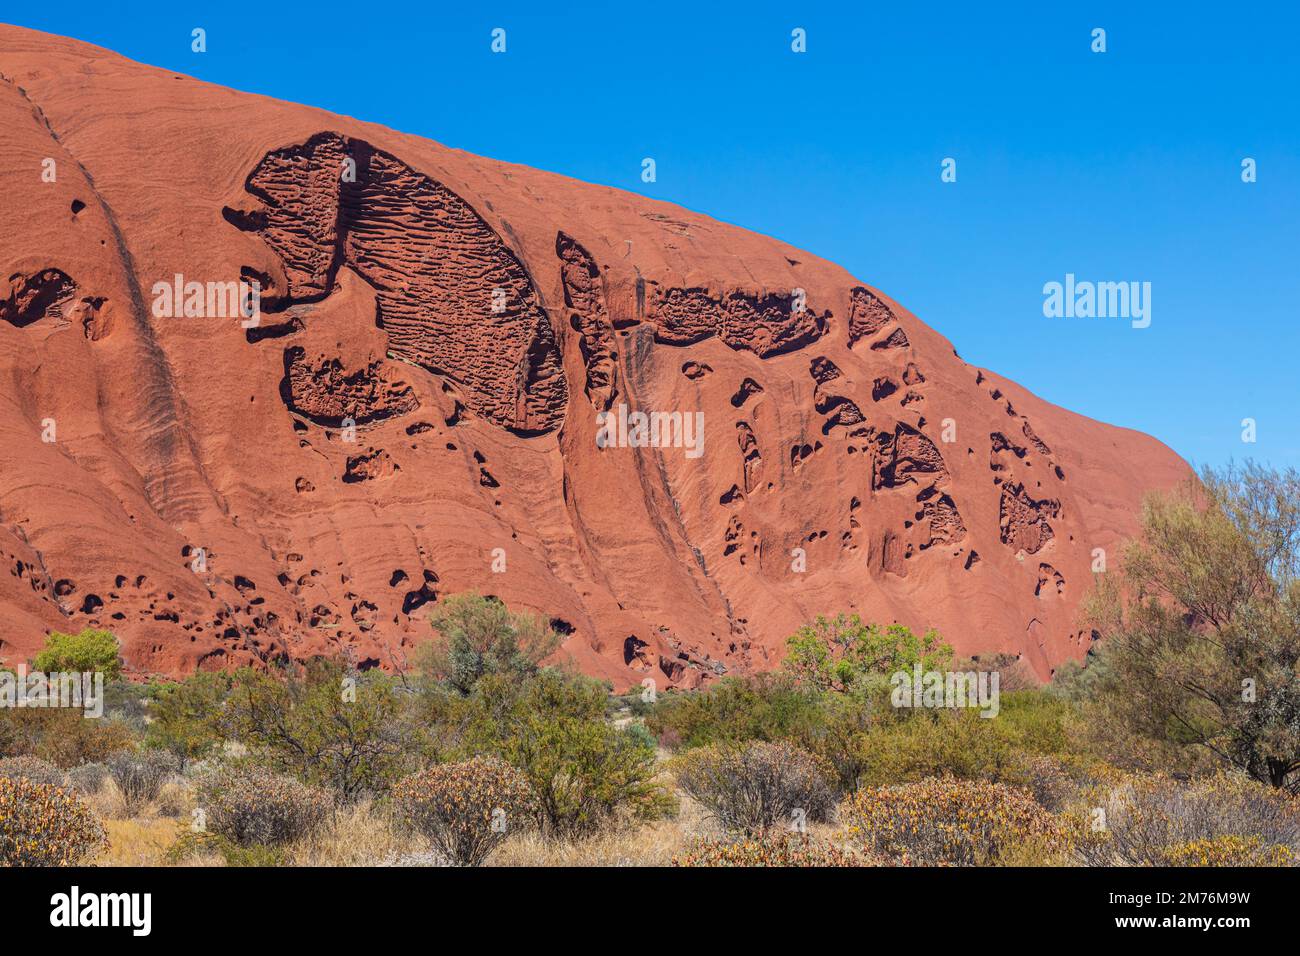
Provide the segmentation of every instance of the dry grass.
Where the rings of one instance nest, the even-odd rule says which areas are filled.
[[[138,866],[155,867],[168,865],[164,855],[179,834],[176,820],[156,817],[149,819],[134,819],[126,820],[106,819],[104,825],[108,835],[109,847],[94,861],[97,866]]]
[[[673,819],[621,826],[576,842],[550,842],[534,830],[510,837],[487,861],[487,866],[538,867],[667,866],[696,838],[718,838],[723,834],[699,804],[681,794],[679,814]],[[364,804],[341,810],[316,833],[285,848],[288,865],[330,867],[409,865],[413,866],[441,865],[441,861],[420,838],[405,833],[394,824],[384,805]],[[98,793],[83,796],[105,823],[111,845],[95,862],[101,866],[171,866],[166,854],[190,819],[193,800],[191,789],[180,780],[169,783],[159,798],[136,817],[125,817],[123,799],[110,779]],[[221,866],[225,863],[218,855],[188,857],[182,865]]]
[[[333,821],[315,834],[297,842],[289,847],[289,859],[292,865],[334,867],[383,865],[412,851],[411,839],[397,835],[386,814],[367,804],[338,811]]]
[[[531,867],[667,866],[695,837],[715,837],[720,834],[700,806],[688,797],[682,795],[680,810],[675,820],[663,820],[606,831],[577,842],[548,842],[535,832],[524,833],[507,840],[487,861],[487,866]]]

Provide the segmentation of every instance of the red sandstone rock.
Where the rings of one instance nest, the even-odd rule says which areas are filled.
[[[363,666],[402,667],[439,595],[473,588],[543,614],[567,635],[562,653],[621,687],[648,678],[692,687],[715,675],[775,667],[789,632],[816,614],[855,609],[868,619],[937,628],[959,651],[1021,654],[1041,678],[1089,644],[1075,620],[1098,547],[1115,559],[1146,491],[1182,480],[1188,467],[1157,440],[1062,411],[958,358],[948,342],[883,293],[810,254],[664,203],[466,154],[374,125],[208,85],[65,39],[0,25],[0,194],[2,206],[0,324],[0,660],[30,657],[50,629],[110,628],[122,639],[131,669],[172,673],[341,651]],[[705,412],[703,455],[676,448],[597,447],[598,412]],[[239,315],[155,315],[155,283],[258,281],[261,322],[247,329]]]

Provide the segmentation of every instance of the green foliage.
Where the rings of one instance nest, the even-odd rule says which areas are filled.
[[[310,834],[330,818],[331,801],[328,795],[295,779],[252,764],[239,763],[219,766],[200,776],[196,792],[198,806],[204,810],[208,830],[244,848],[259,846],[280,846]]]
[[[154,685],[150,691],[152,721],[148,724],[144,738],[146,746],[166,750],[176,757],[182,769],[191,761],[201,759],[213,751],[222,741],[220,716],[232,684],[232,677],[226,673],[198,672],[179,682]]]
[[[446,684],[462,694],[468,694],[483,676],[499,674],[521,680],[536,673],[541,663],[559,647],[561,636],[534,615],[511,612],[500,600],[470,592],[447,598],[430,620],[440,638],[421,648],[417,663],[423,673]]]
[[[841,613],[831,619],[819,615],[813,622],[803,625],[787,640],[788,654],[783,666],[800,682],[819,690],[846,690],[874,677],[885,677],[898,671],[910,670],[918,663],[926,670],[941,669],[952,661],[952,650],[933,629],[918,637],[906,626],[899,624],[865,624],[857,614],[847,615]]]
[[[438,765],[398,782],[393,791],[394,802],[399,819],[424,837],[446,859],[459,866],[479,866],[491,853],[508,835],[530,825],[535,809],[533,796],[523,775],[502,760],[492,757],[476,757],[462,762]]]
[[[68,673],[101,672],[106,682],[118,679],[121,675],[122,663],[119,656],[119,643],[111,632],[87,628],[74,635],[57,632],[50,632],[42,650],[32,660],[33,669],[47,674],[57,672]]]
[[[1245,467],[1203,472],[1201,483],[1149,498],[1144,507],[1141,539],[1127,549],[1119,577],[1104,575],[1088,606],[1090,623],[1103,639],[1092,676],[1073,675],[1068,685],[1082,696],[1096,696],[1088,717],[1105,737],[1109,754],[1125,763],[1197,772],[1208,758],[1277,787],[1300,791],[1300,590],[1300,472],[1279,472],[1249,463]]]
[[[417,761],[422,745],[420,733],[408,722],[400,690],[393,679],[379,675],[355,675],[338,662],[316,659],[298,673],[274,675],[245,670],[238,672],[223,712],[222,732],[246,744],[258,759],[274,769],[331,792],[338,803],[351,803],[368,794],[382,793]]]
[[[930,710],[916,709],[893,715],[841,745],[858,763],[860,785],[883,785],[902,782],[918,782],[928,777],[946,774],[965,779],[1023,783],[1027,756],[1065,754],[1071,749],[1068,727],[1072,712],[1068,703],[1041,691],[1018,691],[1002,695],[1000,714],[986,719],[970,708]]]
[[[674,761],[673,768],[679,787],[696,800],[726,830],[751,836],[772,830],[826,820],[833,810],[835,799],[833,770],[824,760],[788,743],[751,742],[743,745],[721,745],[689,751]]]
[[[751,677],[726,677],[699,691],[666,693],[660,696],[645,720],[646,726],[665,746],[691,748],[717,743],[755,740],[808,739],[825,720],[822,699],[815,691],[800,685],[786,675],[776,674]]]
[[[72,866],[87,862],[108,843],[103,826],[86,805],[68,790],[22,778],[0,777],[0,866]]]
[[[598,681],[548,668],[523,681],[503,673],[479,679],[470,697],[444,708],[442,719],[458,728],[458,751],[465,756],[492,753],[521,771],[535,796],[541,831],[550,838],[574,838],[629,818],[651,819],[672,811],[674,801],[655,780],[655,750],[644,734],[619,728],[605,720],[607,687]]]
[[[220,857],[228,867],[282,867],[290,864],[289,854],[284,847],[259,844],[242,845],[226,836],[210,831],[195,832],[187,822],[180,825],[178,837],[167,850],[166,859],[171,864],[182,864],[196,856],[214,855]]]

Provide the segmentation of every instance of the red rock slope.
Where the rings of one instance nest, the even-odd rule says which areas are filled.
[[[1142,493],[1183,478],[1187,466],[1157,440],[1067,413],[958,358],[950,344],[882,292],[806,252],[663,203],[477,157],[367,123],[208,85],[69,40],[0,26],[0,265],[0,551],[0,659],[27,657],[50,630],[105,626],[121,636],[132,669],[173,673],[342,650],[363,666],[401,666],[440,596],[472,588],[542,612],[567,634],[564,650],[587,671],[626,685],[648,676],[690,686],[710,675],[773,667],[792,628],[819,612],[855,609],[871,619],[937,627],[960,651],[1021,653],[1040,676],[1087,648],[1074,611],[1091,582],[1092,549],[1114,550],[1133,530]],[[703,450],[597,446],[597,413],[618,409],[705,414]],[[206,284],[258,278],[264,290],[260,325],[244,329],[238,314],[165,317],[156,299],[175,276]]]

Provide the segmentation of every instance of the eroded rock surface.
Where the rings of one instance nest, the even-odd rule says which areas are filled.
[[[794,628],[817,615],[855,610],[869,620],[938,629],[961,653],[1018,654],[1040,678],[1088,649],[1075,614],[1092,581],[1095,550],[1114,554],[1136,527],[1142,495],[1186,478],[1187,466],[1157,440],[1070,414],[957,357],[952,344],[880,290],[803,250],[652,200],[470,155],[362,122],[197,83],[76,42],[0,25],[0,150],[25,162],[0,165],[7,220],[0,236],[0,440],[0,664],[29,659],[50,631],[104,626],[120,636],[131,674],[254,666],[332,654],[363,668],[407,669],[444,595],[473,589],[538,613],[562,636],[561,656],[622,689],[646,679],[682,687],[778,666]],[[151,289],[179,277],[200,283],[258,282],[260,322],[209,314],[165,319],[151,308]],[[664,441],[596,443],[599,413],[656,416]],[[45,156],[57,162],[58,181],[43,183],[33,171]]]

